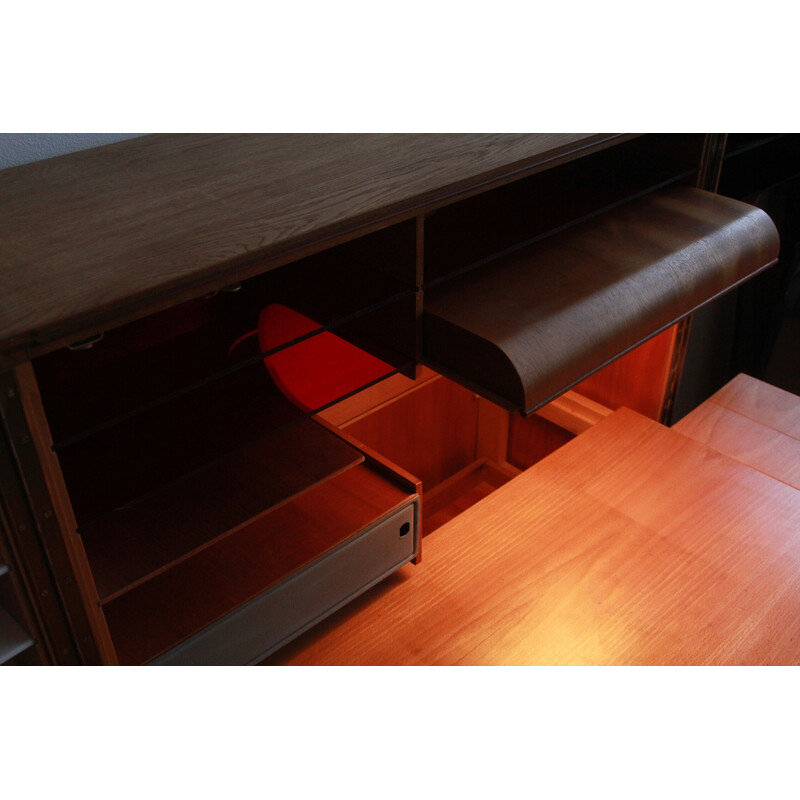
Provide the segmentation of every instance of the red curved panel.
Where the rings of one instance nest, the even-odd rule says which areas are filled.
[[[373,381],[385,376],[394,371],[393,367],[328,331],[324,331],[263,359],[274,382],[287,398],[306,412],[315,411]],[[320,329],[317,323],[292,309],[280,304],[269,304],[260,313],[258,332],[260,349],[265,351],[278,347],[294,339]]]

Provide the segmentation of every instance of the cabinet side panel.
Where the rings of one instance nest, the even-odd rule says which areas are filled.
[[[15,376],[28,433],[29,451],[24,459],[20,458],[21,471],[33,504],[33,511],[62,598],[83,659],[87,663],[116,664],[117,660],[105,620],[99,607],[97,592],[81,539],[77,533],[75,519],[56,455],[51,449],[52,440],[31,364],[26,362],[15,369]]]

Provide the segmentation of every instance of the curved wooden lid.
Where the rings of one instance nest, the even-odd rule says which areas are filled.
[[[673,187],[629,202],[425,292],[423,361],[508,407],[529,414],[598,369],[716,297],[776,262],[779,248],[777,229],[765,212],[744,203],[690,187]]]

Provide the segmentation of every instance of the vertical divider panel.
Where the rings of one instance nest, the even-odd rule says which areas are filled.
[[[68,612],[85,660],[91,662],[96,659],[106,664],[117,664],[117,659],[105,619],[100,609],[97,592],[81,539],[77,533],[77,525],[57,458],[51,449],[52,440],[32,366],[27,362],[17,367],[15,372],[31,437],[41,466],[41,475],[29,475],[27,480],[36,480],[48,494],[51,507],[40,510],[34,509],[44,533],[51,531],[46,543],[51,560],[60,562],[62,568],[56,576],[58,585],[68,604]]]

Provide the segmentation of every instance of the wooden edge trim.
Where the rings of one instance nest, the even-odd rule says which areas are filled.
[[[99,605],[99,599],[94,580],[82,542],[77,532],[77,525],[56,454],[51,449],[52,439],[32,365],[28,362],[15,367],[15,376],[19,387],[23,408],[55,516],[88,622],[103,664],[116,665],[118,661],[105,619]]]
[[[574,434],[580,434],[592,427],[610,414],[612,410],[572,390],[569,390],[562,395],[534,412],[537,415]]]

